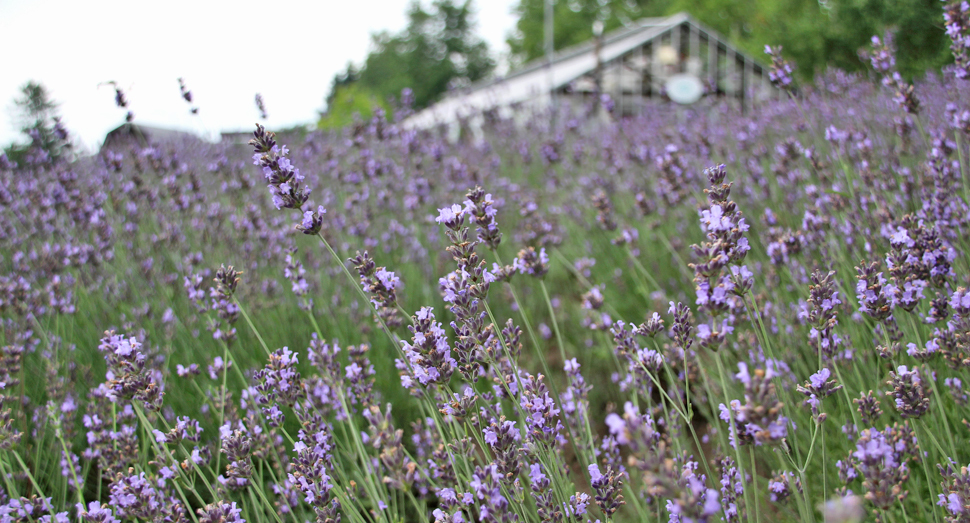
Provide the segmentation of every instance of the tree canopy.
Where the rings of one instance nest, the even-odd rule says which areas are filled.
[[[685,11],[706,25],[728,37],[742,49],[757,57],[762,56],[764,45],[783,45],[785,57],[797,63],[800,76],[809,80],[828,65],[852,71],[865,67],[858,55],[859,49],[868,46],[871,36],[894,30],[896,36],[898,68],[904,76],[913,77],[929,69],[939,68],[950,60],[947,41],[943,28],[943,4],[937,0],[558,0],[554,9],[554,47],[560,49],[591,39],[593,20],[602,20],[607,32],[638,18],[650,16],[663,16]],[[514,11],[519,17],[515,31],[508,41],[516,61],[522,63],[544,56],[543,37],[544,0],[520,0]]]
[[[408,8],[408,24],[405,30],[397,34],[383,32],[372,35],[373,50],[369,53],[359,70],[351,64],[346,71],[335,76],[327,99],[328,107],[321,121],[326,120],[328,114],[343,113],[367,99],[387,100],[399,96],[404,88],[412,88],[415,108],[420,108],[431,104],[450,88],[459,87],[486,77],[494,69],[495,63],[489,54],[487,44],[474,33],[473,0],[457,3],[452,0],[435,0],[428,9],[416,1]],[[340,92],[344,90],[352,91],[352,97]]]

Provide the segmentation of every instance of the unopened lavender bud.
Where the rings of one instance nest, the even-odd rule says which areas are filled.
[[[637,333],[646,336],[653,337],[664,330],[664,321],[658,313],[654,312],[651,316],[645,323],[641,324],[637,330]]]
[[[881,416],[882,412],[879,401],[871,389],[868,393],[860,393],[860,398],[853,400],[857,407],[864,425],[874,426],[876,420]]]
[[[886,382],[894,389],[885,393],[894,397],[897,410],[903,418],[919,418],[928,410],[930,401],[917,368],[909,369],[905,366],[899,366],[896,372],[890,372],[891,379]]]

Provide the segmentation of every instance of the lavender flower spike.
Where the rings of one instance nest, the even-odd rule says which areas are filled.
[[[261,167],[266,178],[273,202],[277,209],[287,208],[300,209],[309,198],[309,188],[305,187],[301,189],[299,185],[304,179],[297,168],[293,166],[287,157],[288,151],[286,146],[280,148],[275,141],[275,133],[267,132],[263,126],[256,124],[257,129],[254,133],[254,138],[248,143],[254,147],[253,164]]]
[[[790,92],[793,82],[792,74],[795,68],[786,60],[781,57],[782,46],[771,47],[766,45],[764,51],[772,60],[772,65],[769,74],[769,79],[774,86]]]

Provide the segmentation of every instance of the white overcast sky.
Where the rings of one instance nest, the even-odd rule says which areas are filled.
[[[406,11],[412,0],[275,0],[269,1],[225,0],[0,0],[0,32],[6,49],[0,69],[0,145],[19,139],[13,102],[28,79],[47,86],[67,127],[88,151],[97,147],[107,131],[124,122],[124,111],[114,105],[114,90],[98,83],[115,80],[125,89],[136,122],[214,135],[223,130],[250,130],[258,118],[253,95],[262,93],[269,116],[266,126],[276,128],[312,122],[323,105],[332,77],[350,62],[361,64],[370,48],[370,34],[381,30],[400,31],[406,26]],[[508,52],[504,39],[516,23],[511,11],[517,0],[475,0],[477,33],[486,39],[496,59]],[[189,106],[180,98],[177,80],[183,76],[200,110],[198,117],[189,115]]]

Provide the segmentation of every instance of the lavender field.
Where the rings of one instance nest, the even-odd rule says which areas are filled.
[[[403,123],[407,107],[333,134],[275,134],[257,125],[250,145],[193,141],[113,146],[70,163],[37,155],[17,166],[0,156],[0,521],[304,522],[881,521],[970,521],[970,390],[970,235],[970,92],[965,61],[909,85],[898,76],[882,42],[876,42],[870,77],[830,72],[794,93],[779,53],[774,78],[785,95],[742,112],[727,102],[707,100],[688,108],[657,104],[641,117],[618,117],[593,104],[578,112],[484,115],[481,136],[451,141],[444,130],[415,130]]]

